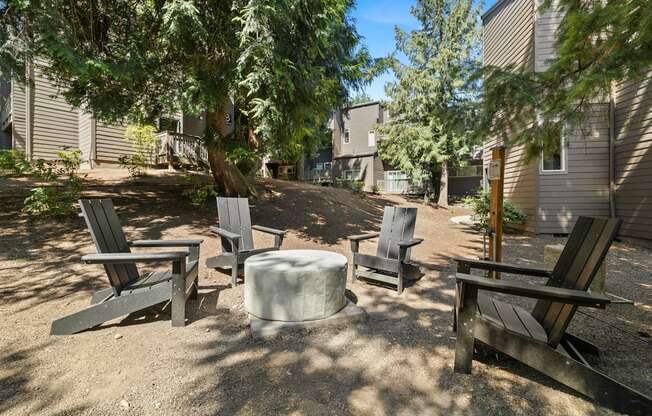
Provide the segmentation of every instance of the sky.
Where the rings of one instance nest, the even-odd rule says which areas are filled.
[[[394,27],[398,26],[407,31],[417,29],[419,22],[410,14],[410,9],[414,4],[416,0],[358,0],[352,16],[356,21],[358,33],[364,38],[363,42],[369,50],[372,56],[376,58],[388,55],[393,51],[395,46]],[[385,99],[384,85],[395,78],[391,73],[385,73],[377,77],[365,91],[373,100]],[[482,8],[483,12],[493,5],[496,0],[484,0]]]

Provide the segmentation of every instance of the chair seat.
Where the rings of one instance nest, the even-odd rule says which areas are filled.
[[[122,289],[121,294],[122,295],[130,294],[150,289],[155,286],[163,284],[171,285],[170,281],[172,277],[172,270],[169,269],[164,271],[149,272],[144,274],[141,278],[127,285]],[[187,262],[186,267],[186,276],[192,273],[193,269],[197,268],[199,263],[197,260]]]
[[[517,306],[493,298],[483,291],[479,291],[477,300],[478,308],[481,317],[499,327],[519,335],[534,339],[544,343],[548,343],[548,337],[544,329],[538,321],[533,317],[531,313]]]

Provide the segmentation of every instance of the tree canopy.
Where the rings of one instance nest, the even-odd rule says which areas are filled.
[[[396,28],[396,52],[404,54],[408,62],[404,63],[394,57],[391,66],[398,79],[386,86],[387,102],[390,118],[388,122],[377,127],[383,137],[378,143],[380,155],[402,170],[408,172],[414,180],[431,180],[436,170],[441,170],[440,205],[447,205],[447,175],[449,163],[454,162],[469,150],[469,117],[473,109],[473,100],[477,97],[478,84],[471,78],[479,66],[478,54],[479,48],[479,10],[472,0],[419,0],[411,11],[421,25],[418,29],[408,32]]]
[[[74,105],[92,110],[96,117],[108,121],[123,119],[149,121],[164,113],[172,114],[181,111],[194,115],[208,109],[206,142],[213,173],[225,194],[247,193],[244,176],[253,170],[255,160],[266,154],[282,157],[298,153],[320,141],[332,110],[346,105],[349,91],[356,91],[370,79],[374,62],[364,47],[349,15],[353,0],[149,0],[136,2],[128,0],[35,0],[29,2],[10,0],[0,4],[0,71],[22,77],[26,62],[41,58],[49,64],[43,69],[47,76],[57,83],[66,99]],[[235,132],[226,138],[223,119],[230,99],[235,105]]]
[[[556,33],[556,55],[544,71],[534,72],[531,68],[501,67],[485,67],[481,73],[484,78],[484,92],[477,133],[484,137],[488,135],[502,137],[505,143],[525,144],[530,158],[554,146],[564,126],[581,126],[596,102],[608,102],[615,82],[641,80],[652,68],[652,10],[649,0],[610,0],[596,1],[574,0],[557,0],[555,5],[548,0],[541,7],[540,12],[552,11],[561,13],[563,17]]]

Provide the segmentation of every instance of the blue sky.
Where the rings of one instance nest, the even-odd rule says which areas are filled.
[[[409,11],[415,0],[358,0],[352,16],[356,21],[358,33],[364,37],[363,42],[368,48],[373,57],[379,57],[386,56],[394,50],[394,27],[398,26],[407,31],[418,28],[418,23]],[[373,83],[366,88],[366,92],[374,99],[385,99],[384,84],[395,78],[389,73],[385,73],[375,79]],[[483,4],[483,11],[488,9],[497,0],[485,0]]]

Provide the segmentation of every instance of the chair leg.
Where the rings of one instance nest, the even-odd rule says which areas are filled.
[[[459,294],[461,296],[459,309],[457,315],[457,333],[454,368],[455,372],[466,373],[471,373],[475,336],[475,321],[477,306],[477,287],[463,284]]]
[[[400,267],[398,275],[397,286],[397,294],[400,295],[402,294],[404,285],[404,279],[402,267]]]
[[[235,288],[237,284],[238,269],[238,265],[237,256],[234,257],[236,257],[233,262],[232,264],[231,275],[231,281],[230,283],[232,288]]]
[[[185,276],[185,261],[175,261],[173,265],[172,290],[171,297],[171,319],[173,327],[181,327],[185,326],[186,293]]]

